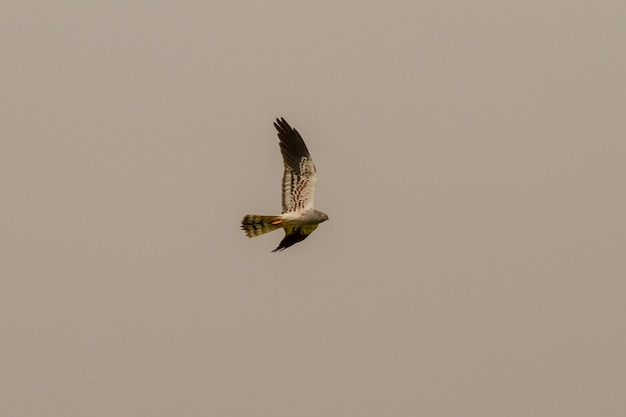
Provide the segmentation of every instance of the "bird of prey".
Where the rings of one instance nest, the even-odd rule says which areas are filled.
[[[285,236],[273,252],[281,251],[305,239],[317,228],[318,224],[330,219],[326,214],[314,208],[314,196],[317,180],[316,170],[310,154],[300,134],[287,123],[283,117],[275,120],[274,125],[277,130],[284,166],[282,182],[282,215],[262,215],[248,214],[242,218],[241,227],[250,239],[281,228],[285,230]]]

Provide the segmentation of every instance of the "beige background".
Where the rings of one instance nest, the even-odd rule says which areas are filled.
[[[1,81],[0,209],[0,416],[306,416],[626,416],[626,218],[626,8],[623,1],[302,1],[185,2],[109,1],[7,1],[0,8]],[[316,205],[332,217],[307,240],[280,254],[271,254],[282,233],[248,240],[237,227],[243,213],[278,213],[282,166],[272,120],[282,115],[305,136],[320,176]]]

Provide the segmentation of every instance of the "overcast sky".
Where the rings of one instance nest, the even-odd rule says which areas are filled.
[[[626,416],[626,219],[626,8],[623,1],[306,1],[8,1],[0,7],[0,90],[0,334],[0,416],[38,416],[393,417]],[[273,121],[282,116],[303,135],[319,172],[316,207],[331,216],[306,240],[280,253],[270,253],[284,236],[280,231],[249,240],[238,227],[244,213],[279,214],[282,164]]]

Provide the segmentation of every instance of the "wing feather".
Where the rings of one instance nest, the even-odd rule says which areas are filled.
[[[285,228],[285,236],[276,248],[271,252],[281,251],[295,244],[304,240],[316,229],[318,225],[311,225]]]
[[[298,132],[287,123],[284,118],[276,119],[274,125],[278,132],[281,152],[284,164],[284,170],[282,184],[282,213],[290,212],[301,211],[313,208],[315,187],[317,182],[317,176],[315,167],[310,154],[303,139]]]

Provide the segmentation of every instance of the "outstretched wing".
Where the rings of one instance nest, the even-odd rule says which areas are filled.
[[[272,251],[273,252],[281,251],[295,244],[304,240],[316,229],[318,225],[314,224],[315,225],[306,225],[294,227],[289,227],[285,228],[285,236],[279,244],[277,248]]]
[[[317,181],[316,170],[310,154],[300,134],[294,129],[282,118],[275,121],[274,125],[277,130],[284,164],[284,170],[282,182],[282,213],[302,211],[313,208],[314,194]],[[292,244],[304,239],[305,236],[284,247],[292,246]],[[285,240],[290,236],[286,236]]]

